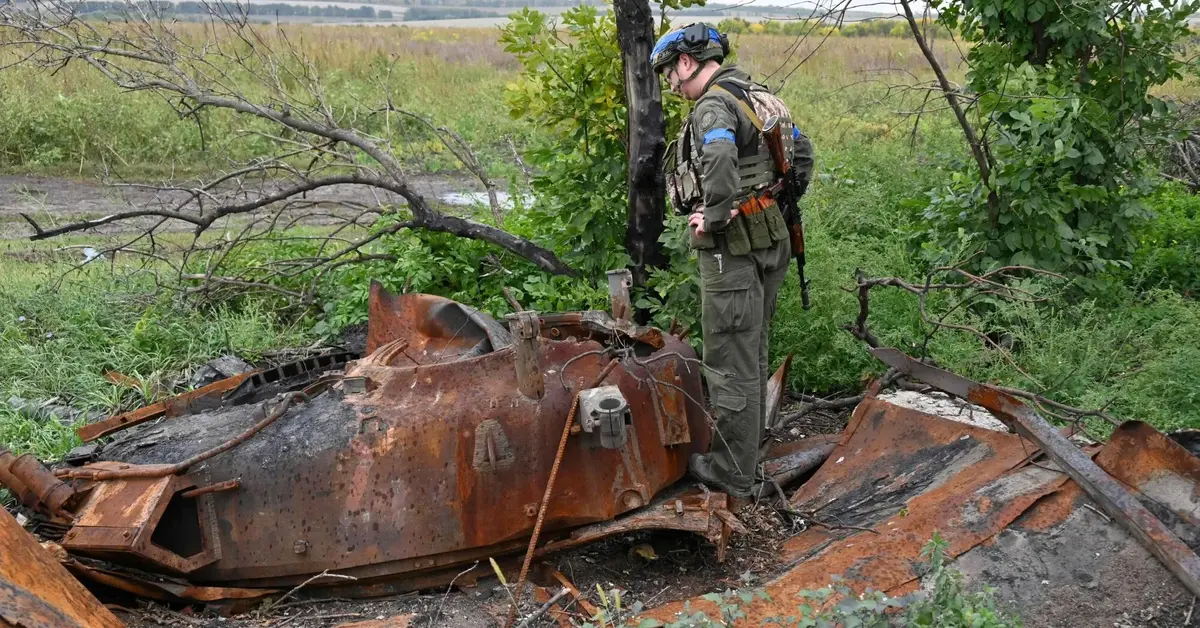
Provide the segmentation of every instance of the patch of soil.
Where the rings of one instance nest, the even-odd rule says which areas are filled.
[[[751,532],[747,535],[735,534],[731,539],[724,564],[717,562],[716,547],[698,535],[672,531],[646,531],[610,538],[549,558],[546,562],[562,572],[593,604],[600,605],[597,585],[607,592],[613,589],[620,589],[624,607],[638,601],[648,607],[690,598],[710,592],[757,586],[781,573],[786,566],[780,559],[782,544],[793,532],[779,514],[765,501],[747,503],[734,513]]]

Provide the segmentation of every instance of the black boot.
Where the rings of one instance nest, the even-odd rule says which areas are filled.
[[[689,468],[691,475],[710,487],[724,492],[734,498],[749,498],[752,494],[751,485],[739,488],[732,483],[720,477],[719,473],[712,466],[708,457],[702,454],[693,454],[689,460]]]

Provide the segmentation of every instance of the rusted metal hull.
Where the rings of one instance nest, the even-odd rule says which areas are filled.
[[[257,371],[237,375],[162,401],[141,408],[80,427],[76,433],[83,442],[88,442],[165,416],[169,417],[188,413],[194,403],[215,399],[219,401],[220,395],[235,388],[243,382],[253,376]]]
[[[615,356],[619,361],[603,383],[626,405],[620,439],[583,429],[572,429],[545,519],[545,541],[555,548],[575,544],[567,533],[585,526],[608,524],[632,510],[650,512],[616,524],[615,531],[654,527],[694,530],[723,547],[731,531],[739,528],[721,494],[681,498],[679,514],[647,508],[656,495],[685,476],[689,455],[707,449],[710,439],[699,365],[693,350],[680,339],[596,312],[553,314],[521,313],[512,330],[485,315],[445,299],[423,295],[392,296],[373,285],[367,357],[347,365],[344,376],[323,378],[274,421],[263,424],[269,405],[235,404],[120,433],[103,451],[104,461],[58,474],[75,478],[80,504],[62,545],[71,553],[183,577],[197,586],[289,587],[325,570],[357,577],[360,588],[400,575],[416,581],[459,565],[520,549],[530,535],[566,417],[578,395]],[[261,430],[226,451],[249,427]],[[588,538],[604,536],[606,528],[584,528]],[[173,476],[183,460],[204,460]]]

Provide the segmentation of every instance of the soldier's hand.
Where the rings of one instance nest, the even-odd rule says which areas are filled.
[[[689,227],[694,228],[697,236],[702,236],[707,232],[704,228],[704,221],[703,206],[700,209],[694,212],[689,216],[688,221]],[[735,208],[730,211],[730,220],[732,220],[739,215],[739,210]]]

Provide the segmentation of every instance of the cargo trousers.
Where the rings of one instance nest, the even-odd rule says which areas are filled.
[[[717,248],[697,250],[701,280],[701,322],[704,344],[703,363],[716,429],[707,458],[711,469],[733,487],[747,490],[752,486],[764,427],[766,390],[768,379],[768,354],[769,327],[776,310],[778,292],[786,276],[791,260],[790,242],[786,239],[775,242],[769,247],[738,256],[729,255],[723,238],[717,237]]]

